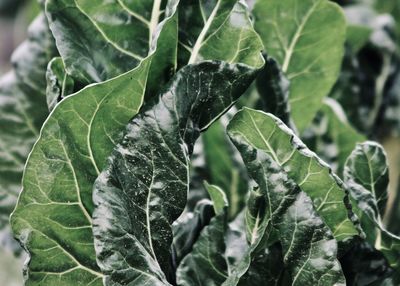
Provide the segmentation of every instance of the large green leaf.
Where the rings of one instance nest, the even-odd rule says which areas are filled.
[[[381,220],[381,216],[384,212],[387,199],[388,177],[388,169],[385,152],[379,144],[368,141],[362,144],[358,144],[347,160],[344,174],[345,182],[350,188],[350,192],[356,206],[355,210],[360,218],[362,226],[367,236],[366,239],[386,256],[391,266],[399,270],[400,252],[400,238],[389,232],[385,228]]]
[[[245,90],[255,77],[255,69],[242,65],[210,61],[184,67],[176,75],[157,100],[152,101],[129,124],[123,141],[114,150],[107,167],[100,175],[95,184],[94,197],[96,208],[94,215],[94,230],[98,262],[106,276],[106,285],[113,285],[117,283],[137,285],[147,283],[154,285],[164,285],[168,284],[165,274],[170,270],[170,247],[172,240],[171,224],[179,217],[186,204],[189,181],[189,155],[200,132],[204,130],[230,107]]]
[[[46,106],[45,91],[45,73],[47,62],[55,52],[51,34],[47,27],[47,23],[44,15],[39,15],[30,26],[28,33],[28,39],[19,46],[12,56],[14,70],[3,76],[0,80],[0,124],[1,128],[0,143],[0,229],[7,228],[1,235],[0,241],[10,236],[8,222],[10,213],[15,206],[21,187],[21,182],[24,165],[30,151],[39,133],[40,128],[48,113]]]
[[[342,175],[345,163],[348,157],[357,144],[366,140],[365,136],[361,134],[350,125],[342,108],[333,98],[326,98],[322,107],[318,113],[312,124],[302,135],[308,147],[318,154],[324,161],[328,163],[337,174]]]
[[[322,100],[329,92],[338,77],[344,50],[344,43],[346,36],[346,24],[344,16],[339,6],[327,0],[273,0],[269,1],[257,0],[253,9],[255,20],[255,27],[262,39],[268,54],[276,59],[281,66],[284,73],[291,82],[289,98],[293,120],[300,132],[309,124],[322,104]]]
[[[180,64],[185,65],[187,62],[192,63],[201,61],[207,59],[222,60],[230,63],[234,62],[238,62],[258,67],[259,68],[264,64],[260,53],[256,52],[262,50],[262,44],[258,35],[254,32],[246,5],[240,1],[234,0],[215,0],[211,1],[193,0],[182,1],[179,11],[180,23],[180,36],[179,41],[180,45],[179,56]]]
[[[242,112],[259,113],[255,111],[243,110],[236,115],[228,126],[228,133],[241,154],[251,176],[258,185],[258,190],[250,197],[246,217],[247,239],[249,243],[249,250],[243,259],[233,271],[234,275],[227,280],[224,285],[237,285],[241,276],[246,273],[250,264],[250,259],[254,257],[259,248],[263,249],[267,245],[279,240],[282,246],[283,256],[283,261],[291,276],[291,285],[319,285],[344,285],[344,280],[339,263],[336,259],[337,249],[337,243],[329,229],[315,211],[311,200],[290,177],[273,157],[270,151],[256,143],[258,137],[248,137],[243,133],[240,124],[252,119],[252,117],[243,117]],[[316,263],[312,261],[319,261],[322,263]],[[265,113],[261,116],[268,117]]]
[[[152,61],[159,49],[154,47],[151,54],[135,69],[105,82],[88,86],[77,93],[66,98],[54,109],[42,128],[39,139],[33,149],[26,165],[23,182],[23,191],[11,219],[13,230],[16,236],[28,251],[31,257],[28,265],[27,280],[32,285],[40,285],[44,282],[48,285],[69,285],[78,281],[84,285],[92,283],[100,286],[102,275],[97,265],[93,243],[91,214],[93,210],[92,195],[92,186],[100,171],[105,165],[107,157],[121,137],[127,123],[138,111],[142,104]],[[172,14],[157,29],[177,30],[177,21],[175,13],[177,3],[173,1],[171,5]],[[173,38],[168,34],[160,34],[159,41],[165,44],[166,37],[173,43]],[[175,32],[175,44],[178,37]]]
[[[318,158],[315,153],[311,152],[280,120],[270,114],[245,108],[237,114],[231,122],[228,128],[231,137],[236,136],[241,136],[248,141],[250,145],[266,152],[287,172],[290,179],[294,180],[306,194],[310,196],[317,212],[332,231],[335,237],[339,241],[344,241],[358,234],[358,230],[354,224],[354,218],[348,201],[348,197],[342,182],[331,170],[328,165]]]
[[[113,1],[97,0],[46,0],[46,12],[52,32],[56,39],[57,47],[64,61],[67,72],[78,82],[84,85],[109,79],[125,72],[137,66],[148,54],[151,47],[155,45],[154,38],[158,35],[157,26],[164,16],[170,14],[167,1],[155,0],[140,1],[124,0]],[[168,43],[162,44],[162,51],[152,60],[157,63],[156,67],[152,68],[149,77],[151,92],[156,83],[161,85],[169,79],[169,69],[174,70],[176,65],[176,45]],[[173,31],[163,31],[164,35],[173,32],[170,36],[174,38]]]

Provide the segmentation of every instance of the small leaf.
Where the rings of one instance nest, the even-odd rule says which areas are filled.
[[[234,65],[218,62],[204,62],[196,65],[189,65],[181,69],[158,99],[148,104],[129,124],[124,139],[114,150],[107,167],[100,175],[95,184],[94,191],[94,199],[96,207],[94,214],[94,230],[97,256],[99,264],[106,275],[106,284],[121,283],[128,283],[136,279],[135,283],[168,284],[165,274],[169,272],[170,264],[170,246],[172,242],[171,224],[179,217],[185,207],[189,182],[189,155],[192,151],[195,140],[209,125],[225,112],[245,90],[255,77],[255,69],[242,65]],[[149,274],[143,276],[143,271]]]
[[[72,94],[74,89],[74,80],[66,73],[63,61],[60,57],[56,57],[51,60],[48,65],[46,74],[47,86],[46,90],[47,104],[50,112],[51,112],[60,100],[64,99],[68,95]]]
[[[341,61],[344,53],[344,43],[346,36],[346,21],[340,7],[336,4],[326,0],[279,0],[271,1],[257,0],[253,9],[256,30],[260,35],[268,55],[272,56],[282,67],[283,72],[291,83],[289,97],[293,120],[300,133],[306,128],[322,105],[322,99],[328,95],[340,72]]]
[[[219,187],[215,185],[211,185],[206,182],[204,184],[207,191],[210,196],[213,203],[214,210],[217,215],[224,213],[225,210],[228,206],[228,202],[227,197],[224,191]]]
[[[199,236],[202,229],[207,225],[208,225],[211,219],[215,214],[212,204],[213,203],[205,198],[197,203],[193,212],[186,212],[181,215],[172,225],[173,235],[172,253],[173,257],[173,266],[175,270],[180,262],[187,254],[191,252],[193,245],[197,240]]]

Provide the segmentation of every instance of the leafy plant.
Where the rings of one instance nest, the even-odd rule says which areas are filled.
[[[32,25],[29,39],[13,55],[14,69],[0,81],[0,119],[6,127],[0,136],[1,149],[0,202],[2,232],[9,237],[7,218],[14,207],[10,221],[14,236],[29,255],[23,273],[27,285],[323,285],[399,285],[399,236],[385,225],[388,200],[388,165],[384,149],[371,139],[396,133],[396,102],[399,73],[397,49],[387,17],[376,15],[371,5],[366,3],[347,5],[343,8],[329,0],[293,0],[133,1],[45,0],[44,11]],[[373,20],[365,22],[360,16],[374,14]],[[384,132],[375,132],[380,123]]]

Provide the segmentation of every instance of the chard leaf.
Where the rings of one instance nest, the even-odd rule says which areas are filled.
[[[187,286],[198,285],[196,286],[207,285],[221,285],[227,277],[228,265],[225,256],[225,233],[227,226],[227,210],[228,204],[226,195],[222,189],[214,185],[210,185],[206,183],[206,187],[212,199],[216,216],[212,218],[209,225],[204,228],[196,242],[193,246],[193,250],[182,260],[177,271],[177,281],[178,285]]]
[[[215,215],[212,203],[208,199],[203,199],[197,203],[193,212],[185,212],[172,224],[173,236],[172,252],[173,258],[173,266],[176,270],[181,261],[187,254],[191,252],[193,245],[197,240],[199,236],[202,229],[207,225],[208,225],[211,219]]]
[[[338,77],[344,50],[344,43],[346,36],[346,23],[345,18],[338,5],[326,0],[279,0],[271,1],[257,0],[253,9],[256,31],[260,34],[266,50],[269,55],[276,59],[281,66],[284,73],[291,82],[289,98],[293,119],[298,130],[302,132],[311,121],[322,104],[322,100],[329,92]]]
[[[66,73],[63,61],[61,57],[56,57],[51,60],[48,65],[46,75],[47,85],[46,92],[47,104],[50,111],[52,111],[59,101],[60,101],[68,95],[73,93],[74,87],[74,80]]]
[[[246,137],[240,125],[257,116],[269,117],[269,115],[246,109],[235,115],[228,127],[228,133],[241,154],[251,176],[258,185],[257,191],[253,191],[248,204],[248,210],[246,214],[247,239],[249,244],[249,248],[241,262],[234,268],[233,273],[223,285],[237,285],[250,266],[253,258],[258,252],[257,248],[264,249],[263,245],[273,243],[278,239],[282,246],[284,264],[291,275],[291,285],[344,285],[344,279],[339,263],[336,259],[337,251],[337,245],[332,233],[315,211],[311,200],[289,176],[271,155],[270,151],[254,142],[258,138],[252,137]],[[242,117],[243,112],[256,113],[251,117]]]
[[[246,196],[249,186],[249,180],[244,166],[238,153],[227,136],[225,130],[227,122],[231,117],[229,113],[213,124],[201,137],[204,149],[205,161],[207,169],[208,169],[211,183],[219,186],[226,191],[229,203],[229,219],[233,218],[236,214],[242,210],[245,204]]]
[[[179,41],[180,45],[179,58],[180,64],[193,63],[207,59],[220,60],[232,63],[242,63],[259,68],[263,66],[264,62],[260,53],[262,46],[261,40],[253,28],[246,5],[242,1],[232,0],[217,0],[211,1],[192,0],[188,1],[182,1],[179,11],[180,25],[180,36]]]
[[[155,43],[154,38],[158,36],[157,26],[162,20],[164,15],[167,19],[171,12],[167,2],[159,0],[148,1],[137,1],[121,0],[115,1],[93,0],[46,0],[46,12],[52,32],[56,39],[57,47],[65,64],[67,73],[83,85],[106,80],[119,75],[134,68],[148,55],[151,48]],[[149,74],[149,81],[152,89],[156,86],[152,83],[162,84],[170,78],[164,76],[169,69],[174,69],[176,61],[176,46],[166,44],[162,47],[163,52],[156,55],[153,61],[157,63],[157,68],[153,68]],[[164,29],[165,34],[172,33],[171,37],[175,39],[174,30]],[[177,1],[172,0],[172,5],[176,5]]]
[[[15,68],[0,79],[0,124],[1,128],[0,147],[0,230],[6,229],[0,235],[0,243],[4,243],[2,239],[9,240],[11,236],[9,226],[9,215],[15,206],[21,187],[22,174],[27,157],[39,133],[40,128],[48,113],[46,106],[44,91],[45,87],[44,82],[47,62],[54,54],[55,50],[50,32],[47,27],[46,18],[41,14],[34,21],[29,28],[28,39],[19,46],[12,56],[13,63]]]
[[[387,200],[388,176],[388,170],[385,152],[379,144],[368,141],[362,144],[358,144],[347,160],[344,172],[345,183],[350,187],[350,193],[357,207],[355,209],[361,221],[361,224],[367,236],[367,241],[372,244],[386,256],[391,266],[399,270],[400,250],[400,238],[386,230],[381,220],[381,216],[384,212]]]
[[[97,266],[92,233],[92,186],[100,171],[105,166],[107,157],[121,137],[127,123],[139,110],[143,101],[148,75],[153,59],[159,50],[155,46],[150,55],[133,70],[107,81],[89,86],[63,100],[53,111],[42,128],[40,136],[29,157],[24,174],[23,189],[16,208],[11,218],[12,227],[16,237],[30,254],[26,280],[31,285],[53,284],[62,285],[69,285],[78,281],[83,284],[101,285],[102,274]],[[176,13],[172,13],[158,29],[177,30]],[[164,43],[165,37],[160,35],[159,42]],[[176,11],[176,2],[170,8]]]
[[[228,127],[228,132],[231,138],[234,137],[242,138],[247,141],[249,145],[263,151],[271,156],[275,162],[287,172],[289,178],[295,182],[312,199],[316,210],[319,215],[331,230],[338,241],[344,241],[358,234],[359,232],[355,225],[355,219],[351,211],[351,207],[348,202],[348,197],[342,181],[333,173],[329,166],[317,157],[315,153],[311,152],[281,121],[272,115],[245,108],[233,118]]]
[[[244,65],[212,61],[184,67],[178,72],[162,94],[147,105],[129,124],[123,140],[114,150],[107,167],[100,175],[95,184],[94,191],[95,210],[94,215],[94,230],[96,250],[99,264],[106,277],[106,285],[124,284],[141,285],[148,282],[154,285],[169,285],[165,274],[170,270],[170,247],[172,240],[171,224],[180,216],[186,204],[189,181],[189,155],[198,136],[203,131],[229,108],[245,90],[255,77],[255,69]]]
[[[324,104],[314,120],[313,124],[303,133],[302,137],[306,142],[307,146],[318,154],[324,161],[328,163],[337,174],[343,174],[344,165],[348,157],[357,144],[366,140],[366,137],[353,128],[347,120],[345,113],[341,106],[332,98],[325,98]]]

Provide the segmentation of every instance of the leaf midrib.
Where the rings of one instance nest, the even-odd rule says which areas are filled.
[[[301,36],[302,31],[303,31],[309,19],[314,12],[317,6],[320,2],[319,0],[318,0],[314,2],[312,6],[307,12],[299,26],[297,28],[295,34],[292,39],[288,49],[285,52],[285,58],[282,65],[282,72],[287,73],[292,56],[294,52],[295,47]]]

